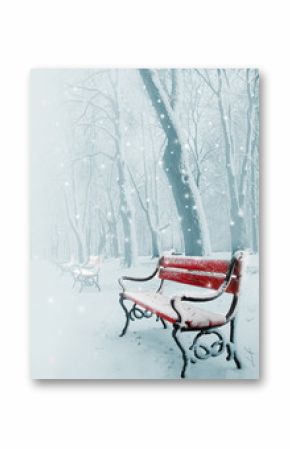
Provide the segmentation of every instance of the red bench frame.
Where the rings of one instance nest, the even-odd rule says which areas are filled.
[[[126,323],[119,337],[125,336],[130,321],[154,315],[162,322],[164,329],[168,321],[173,326],[172,337],[182,354],[183,364],[180,377],[185,378],[188,362],[195,363],[200,360],[221,355],[226,349],[227,355],[226,360],[233,360],[239,370],[242,366],[238,357],[235,342],[235,324],[243,266],[244,253],[240,251],[235,253],[230,261],[207,259],[195,257],[175,256],[162,256],[159,260],[156,268],[150,276],[142,278],[123,276],[119,280],[122,290],[119,301],[121,306],[125,313]],[[160,306],[158,310],[158,299],[155,307],[142,304],[134,295],[126,290],[124,281],[131,281],[142,282],[150,280],[158,276],[161,281],[157,293],[162,293],[164,282],[168,280],[213,290],[216,291],[205,296],[187,296],[173,297],[170,301],[172,310],[175,314],[176,319],[163,312]],[[181,306],[183,302],[191,303],[213,301],[225,293],[230,293],[232,298],[223,324],[193,327],[182,318]],[[179,338],[182,332],[193,332],[197,332],[189,349],[195,355],[191,357]],[[227,324],[230,326],[229,338],[226,342],[224,336],[219,332],[219,328]],[[214,335],[217,340],[209,346],[202,342],[204,336]],[[133,301],[133,306],[129,309],[125,306],[124,301]]]

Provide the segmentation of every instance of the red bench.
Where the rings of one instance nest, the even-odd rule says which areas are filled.
[[[183,364],[180,377],[184,378],[189,361],[195,363],[200,360],[221,355],[225,350],[227,354],[227,360],[234,360],[237,368],[241,369],[241,363],[237,355],[235,344],[235,323],[242,273],[244,252],[236,252],[230,261],[206,259],[195,257],[176,256],[172,255],[161,257],[155,270],[150,276],[143,278],[136,278],[124,276],[118,280],[123,290],[120,294],[120,303],[125,313],[126,321],[120,336],[124,336],[127,330],[130,321],[144,317],[149,318],[154,314],[162,323],[164,328],[167,328],[166,322],[173,325],[172,336],[182,354]],[[185,294],[177,295],[173,297],[167,296],[163,293],[164,281],[171,281],[206,289],[210,289],[204,294],[199,292],[193,296]],[[224,294],[228,294],[230,302],[227,313],[223,314],[196,307],[194,302],[205,302],[215,300]],[[156,277],[161,280],[159,288],[156,292],[148,291],[127,291],[123,281],[134,281],[139,282],[148,281]],[[181,341],[180,334],[184,332],[193,332],[197,332],[189,349],[192,352],[187,351]],[[228,342],[218,329],[226,324],[230,326]],[[214,342],[208,346],[203,337],[214,336]],[[125,301],[133,303],[130,308],[126,308]]]

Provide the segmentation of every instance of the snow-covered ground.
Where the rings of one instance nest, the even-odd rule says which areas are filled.
[[[128,270],[121,267],[119,260],[108,260],[103,263],[100,276],[101,292],[94,288],[85,288],[82,293],[72,287],[72,279],[69,273],[61,274],[59,269],[49,262],[33,259],[31,269],[31,374],[34,379],[175,379],[180,377],[181,355],[171,336],[171,325],[166,331],[154,318],[138,320],[130,323],[127,333],[123,338],[118,337],[125,321],[124,313],[119,304],[119,286],[117,282],[118,277],[125,274],[145,276],[153,271],[156,261],[145,257],[139,259],[139,266]],[[233,361],[227,362],[224,355],[199,362],[194,365],[190,364],[187,373],[187,379],[256,379],[259,374],[259,287],[258,256],[249,256],[242,289],[237,327],[237,337],[239,353],[244,366],[242,370],[236,370]],[[168,282],[165,291],[173,294],[189,290],[181,285]],[[226,311],[228,303],[226,297],[210,304],[211,309]],[[155,280],[143,284],[143,289],[153,288],[158,284]],[[193,338],[194,333],[189,333],[183,338]]]

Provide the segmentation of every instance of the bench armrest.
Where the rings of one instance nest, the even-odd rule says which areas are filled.
[[[201,297],[193,297],[185,296],[185,295],[181,297],[181,301],[198,302],[205,302],[214,300],[221,296],[227,289],[228,288],[231,281],[232,281],[232,277],[237,259],[237,258],[238,257],[234,256],[231,261],[227,272],[224,280],[217,291],[211,294],[205,295]]]
[[[150,280],[155,277],[159,269],[159,266],[157,266],[153,273],[150,275],[146,277],[141,278],[137,277],[135,277],[123,276],[118,279],[118,282],[124,293],[125,291],[125,285],[123,281],[128,281],[141,282],[145,282]]]
[[[173,297],[170,301],[171,306],[176,313],[178,317],[177,322],[182,325],[184,324],[182,315],[182,311],[178,308],[178,304],[184,301],[193,302],[211,301],[216,299],[222,295],[227,289],[231,281],[235,266],[239,256],[237,252],[237,255],[234,255],[230,263],[229,269],[223,282],[219,288],[215,293],[206,296],[200,297],[178,296]],[[234,294],[234,298],[230,307],[230,309],[226,315],[227,322],[233,315],[237,304],[237,298]]]
[[[185,323],[182,315],[182,311],[178,305],[180,305],[182,301],[183,302],[187,301],[188,302],[205,302],[214,300],[220,296],[221,296],[224,291],[226,290],[227,286],[228,285],[224,282],[216,293],[201,297],[196,297],[178,296],[172,297],[170,301],[172,309],[175,311],[178,317],[177,321],[179,325],[185,325]]]

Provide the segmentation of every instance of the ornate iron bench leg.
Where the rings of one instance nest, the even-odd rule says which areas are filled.
[[[101,290],[99,283],[99,274],[97,274],[95,280],[95,284],[98,289],[99,293]]]
[[[125,299],[121,293],[120,296],[119,301],[121,306],[125,313],[126,319],[125,325],[120,335],[119,336],[121,337],[125,335],[129,324],[130,318],[130,314],[128,310],[124,304],[124,299]]]
[[[241,369],[242,368],[242,364],[237,354],[236,348],[235,345],[235,318],[233,318],[230,322],[230,343],[231,344],[227,345],[227,360],[229,360],[233,359],[236,365],[237,369]]]
[[[186,352],[182,345],[177,336],[177,333],[180,329],[178,325],[173,325],[173,327],[172,336],[176,344],[180,350],[182,354],[183,362],[183,366],[181,372],[181,378],[185,378],[186,369],[188,364],[189,360],[187,356]]]
[[[161,320],[164,329],[167,329],[167,325],[163,318],[160,317],[160,322]]]
[[[158,315],[156,317],[156,321],[161,321],[162,324],[164,329],[167,329],[167,325],[163,318]]]
[[[80,286],[79,293],[81,293],[83,289],[83,282],[84,281],[80,280]]]

